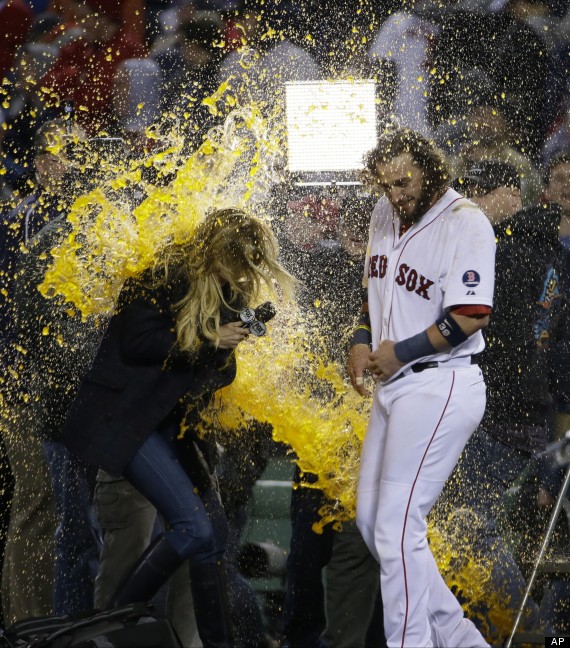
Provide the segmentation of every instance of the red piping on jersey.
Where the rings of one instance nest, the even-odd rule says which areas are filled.
[[[415,487],[422,467],[426,457],[444,416],[448,406],[453,390],[455,378],[455,370],[452,373],[452,381],[448,397],[440,417],[424,453],[417,471],[410,493],[406,509],[401,539],[401,552],[404,578],[406,605],[401,647],[404,648],[405,635],[407,626],[409,606],[409,600],[407,576],[404,549],[404,541],[408,515]]]
[[[425,225],[419,230],[413,233],[404,244],[401,251],[396,264],[396,268],[399,264],[399,262],[407,244],[418,234],[435,222],[443,212],[456,202],[463,199],[461,196],[451,202],[440,211],[430,222]],[[387,328],[389,329],[391,319],[393,300],[393,291],[392,296],[390,307],[390,311],[389,315]]]

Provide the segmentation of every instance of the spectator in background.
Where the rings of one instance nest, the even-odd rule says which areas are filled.
[[[81,122],[90,134],[94,135],[103,131],[112,132],[117,122],[112,109],[113,80],[118,65],[125,59],[144,57],[147,51],[141,43],[135,30],[126,26],[123,21],[121,9],[123,3],[112,0],[90,0],[86,2],[68,0],[73,8],[77,22],[83,26],[85,31],[83,38],[62,48],[54,65],[42,80],[42,84],[53,92],[51,99],[70,100],[75,104]]]
[[[33,13],[28,4],[22,0],[0,0],[0,81],[8,74],[16,57],[18,48],[25,42],[33,19]]]
[[[459,511],[471,511],[475,517],[458,514],[453,517],[456,523],[466,525],[459,537],[464,536],[475,558],[490,563],[492,571],[487,599],[507,602],[504,607],[513,612],[519,607],[526,585],[523,575],[497,528],[497,519],[506,491],[530,464],[534,453],[543,450],[549,441],[548,421],[553,389],[550,378],[556,348],[564,334],[564,320],[568,316],[564,280],[564,257],[557,233],[560,220],[560,208],[548,205],[533,206],[522,209],[520,182],[515,167],[500,161],[486,160],[473,165],[456,183],[456,187],[480,207],[492,223],[497,238],[496,275],[493,316],[485,335],[486,347],[480,359],[487,385],[487,405],[483,421],[466,446],[438,504],[438,514],[445,510],[446,516]],[[523,624],[528,630],[538,621],[538,606],[531,599]],[[492,628],[490,640],[495,644],[500,642],[510,627]],[[489,621],[490,608],[472,609],[479,622]],[[523,272],[523,268],[532,268],[533,272]]]
[[[167,112],[179,123],[191,149],[197,148],[203,137],[219,118],[211,113],[208,107],[202,101],[213,94],[218,87],[218,72],[223,54],[223,22],[216,12],[194,12],[191,17],[180,24],[175,47],[157,55],[156,59],[163,71],[164,81],[162,101],[162,111]]]
[[[559,205],[561,209],[561,216],[559,232],[560,241],[566,252],[566,276],[570,276],[570,148],[566,151],[554,156],[546,167],[544,175],[544,189],[543,196],[546,201]],[[563,392],[556,397],[556,410],[554,418],[555,437],[561,438],[570,427],[570,394]],[[566,353],[560,352],[558,356],[559,369],[564,369],[565,364],[570,364],[570,343],[568,343]]]
[[[52,593],[54,585],[54,540],[56,528],[55,502],[48,468],[40,440],[26,431],[31,428],[29,408],[26,404],[29,384],[17,361],[13,323],[13,300],[18,251],[29,243],[45,224],[61,216],[69,205],[65,188],[65,178],[69,167],[66,144],[74,145],[84,134],[67,121],[57,120],[45,123],[36,134],[34,146],[34,163],[38,184],[37,191],[26,198],[3,217],[1,273],[2,289],[2,359],[5,409],[1,418],[1,431],[15,483],[14,493],[2,577],[2,598],[5,621],[10,623],[32,616],[46,616],[52,612]],[[17,379],[8,369],[18,367]]]
[[[555,126],[553,130],[548,136],[541,152],[541,162],[543,167],[549,165],[551,159],[555,156],[570,150],[570,93],[562,110],[560,120]]]
[[[239,437],[232,433],[218,436],[223,448],[216,472],[220,486],[220,493],[228,523],[228,536],[224,558],[227,567],[230,604],[235,632],[235,648],[274,648],[278,643],[269,632],[270,619],[264,619],[258,595],[246,576],[250,565],[243,563],[243,557],[240,553],[242,536],[248,522],[248,508],[252,498],[255,483],[262,475],[269,462],[269,458],[283,451],[283,446],[273,441],[271,426],[253,421],[241,430]]]
[[[152,58],[123,60],[117,67],[113,84],[113,111],[117,120],[117,128],[119,133],[126,141],[134,156],[144,153],[148,139],[145,131],[153,125],[158,124],[160,116],[161,93],[163,78],[162,72],[156,62]]]
[[[499,161],[514,165],[520,178],[523,206],[535,205],[539,199],[542,185],[539,172],[527,156],[520,152],[515,146],[515,138],[512,127],[508,120],[504,101],[495,92],[492,96],[484,93],[478,102],[473,103],[468,109],[465,119],[465,134],[466,140],[452,160],[452,165],[456,175],[461,176],[468,168],[482,161]]]
[[[41,124],[55,116],[53,112],[46,111],[42,95],[38,90],[41,79],[55,61],[58,51],[55,45],[29,42],[25,44],[20,50],[15,64],[10,75],[12,83],[6,110],[6,130],[3,134],[2,150],[4,154],[3,165],[6,170],[5,180],[11,189],[25,195],[31,192],[35,183],[34,150],[34,135]]]
[[[570,250],[570,148],[567,152],[563,152],[551,159],[545,170],[544,177],[544,197],[546,201],[558,204],[562,210],[559,233],[560,238],[563,245],[566,249]]]
[[[541,105],[532,92],[538,83],[544,84],[544,80],[537,81],[522,75],[530,71],[523,68],[518,73],[523,82],[517,97],[524,100],[530,98],[531,103],[539,108],[540,112],[534,119],[542,121],[542,132],[538,142],[544,138],[552,121],[556,116],[556,112],[563,94],[567,89],[569,65],[567,59],[570,52],[569,32],[563,22],[564,12],[568,13],[569,6],[567,0],[491,0],[490,11],[498,13],[499,18],[509,17],[513,21],[512,30],[520,29],[519,40],[519,51],[521,41],[536,55],[546,57],[543,63],[548,71],[546,92]],[[528,112],[525,121],[520,122],[524,130],[526,124],[533,121],[533,116]],[[533,39],[522,39],[528,29],[532,33]],[[534,159],[538,150],[531,146],[531,153]],[[518,57],[526,57],[528,54],[518,52]],[[516,107],[517,96],[513,96],[513,106]],[[525,64],[525,58],[519,59],[521,64]],[[510,47],[515,47],[515,43],[509,43]],[[508,82],[514,87],[513,79]],[[507,32],[507,41],[511,35]],[[529,110],[521,106],[524,112]],[[538,48],[534,49],[537,42]],[[534,62],[536,66],[541,64]]]
[[[95,470],[68,453],[62,445],[54,441],[43,440],[42,447],[51,480],[49,494],[53,493],[57,525],[54,531],[55,545],[55,560],[53,568],[52,598],[54,614],[71,614],[93,607],[93,581],[97,568],[99,550],[98,529],[93,517],[91,502],[95,476]],[[69,118],[46,122],[36,134],[36,139],[43,147],[36,155],[36,165],[40,187],[39,195],[30,197],[15,215],[20,215],[22,222],[15,221],[17,236],[24,241],[26,250],[34,250],[22,255],[28,263],[35,254],[45,256],[55,244],[54,238],[44,232],[63,220],[72,202],[77,178],[74,173],[74,164],[79,149],[85,144],[85,132]],[[48,379],[40,368],[35,374],[29,365],[26,371],[20,369],[20,384],[12,386],[11,398],[15,398],[14,435],[13,443],[16,448],[25,444],[26,451],[32,458],[38,440],[31,430],[25,435],[26,416],[34,417],[31,406],[17,410],[19,393],[24,400],[32,393],[37,394],[33,386]],[[38,506],[37,518],[41,512],[40,504],[46,496],[39,487],[31,498]],[[28,287],[31,292],[23,295],[26,301],[33,301],[38,288],[32,281]],[[17,287],[24,285],[21,278],[25,273],[20,266],[17,271],[18,282],[9,292],[11,297]],[[39,460],[34,457],[33,469],[41,476]],[[78,186],[83,187],[88,173],[84,169]],[[46,314],[52,302],[42,302]],[[45,330],[52,330],[54,325],[51,320]],[[47,399],[41,398],[42,402],[48,410]],[[40,436],[44,439],[44,430],[40,428]]]
[[[395,117],[401,125],[417,131],[428,137],[433,137],[433,132],[428,111],[428,98],[430,78],[429,73],[429,61],[433,45],[440,29],[430,13],[434,3],[427,1],[412,2],[403,5],[401,9],[391,14],[382,25],[374,37],[368,53],[372,62],[377,64],[382,60],[391,62],[395,67],[396,81],[397,87],[393,110]]]
[[[287,561],[287,587],[283,617],[283,632],[287,648],[313,648],[326,645],[362,648],[365,644],[369,627],[379,646],[383,645],[382,617],[375,605],[379,590],[376,561],[371,555],[354,523],[345,523],[340,533],[329,523],[317,534],[312,527],[321,520],[319,511],[327,501],[324,492],[314,486],[317,475],[302,472],[297,465],[294,475],[294,485],[291,497],[291,520],[292,530],[289,555]],[[352,325],[353,314],[360,303],[364,255],[368,234],[370,198],[349,193],[343,196],[325,190],[322,195],[310,194],[288,202],[280,239],[282,254],[289,271],[301,280],[300,301],[316,344],[327,352],[329,360],[343,364],[343,335]],[[331,588],[325,590],[323,568],[331,566]],[[319,389],[319,384],[309,384],[308,389]]]
[[[285,82],[315,80],[324,78],[322,71],[310,49],[310,40],[305,39],[306,31],[303,21],[303,7],[286,2],[278,7],[269,8],[254,1],[245,0],[240,11],[240,19],[237,24],[243,28],[243,47],[229,53],[223,62],[218,78],[220,83],[229,79],[232,93],[236,95],[242,104],[255,104],[265,116],[271,118],[275,127],[283,127],[285,122]]]
[[[446,12],[444,20],[439,20],[440,32],[434,43],[430,64],[426,69],[430,79],[428,98],[432,123],[436,127],[449,116],[449,107],[463,84],[463,77],[466,72],[476,70],[485,74],[491,81],[494,93],[503,98],[503,115],[511,126],[518,149],[535,162],[558,105],[559,77],[564,75],[562,69],[556,68],[542,34],[537,34],[522,18],[515,6],[526,4],[526,0],[499,0],[485,4],[486,11],[461,11]]]

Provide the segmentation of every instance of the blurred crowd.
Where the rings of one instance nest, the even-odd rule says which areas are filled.
[[[0,0],[0,191],[4,229],[10,229],[18,214],[24,214],[24,226],[17,234],[26,245],[47,221],[64,216],[72,198],[63,183],[73,152],[61,142],[93,141],[120,142],[120,155],[142,157],[160,145],[161,134],[175,125],[188,155],[199,147],[210,129],[224,119],[224,111],[210,110],[206,100],[226,81],[232,101],[226,103],[226,111],[237,103],[254,104],[279,130],[284,124],[284,82],[355,78],[376,80],[378,125],[394,124],[412,129],[435,141],[446,155],[460,191],[476,201],[495,226],[521,212],[556,203],[554,239],[570,250],[570,3],[566,0],[305,0]],[[12,445],[3,459],[3,500],[9,502],[15,481],[22,513],[11,521],[7,505],[3,533],[15,519],[23,529],[30,516],[44,515],[34,534],[18,539],[26,545],[55,535],[53,504],[59,517],[59,560],[70,559],[60,532],[67,522],[79,548],[71,562],[85,566],[84,573],[63,577],[52,593],[53,553],[19,549],[4,568],[2,590],[5,625],[34,614],[70,613],[90,606],[100,546],[93,542],[89,506],[97,480],[96,505],[104,512],[106,498],[118,498],[117,489],[129,487],[108,475],[71,471],[56,446],[38,448],[37,464],[32,464],[30,444],[21,457]],[[343,358],[336,334],[357,312],[369,217],[376,198],[363,192],[357,196],[315,190],[313,194],[291,189],[272,198],[271,207],[280,218],[279,239],[285,264],[302,282],[301,301],[306,310],[314,310],[335,357]],[[330,527],[318,547],[309,547],[324,495],[314,489],[306,502],[297,489],[293,496],[293,536],[291,551],[300,564],[289,564],[289,589],[285,606],[284,645],[318,645],[326,624],[320,584],[321,568],[332,560],[330,588],[337,587],[325,636],[330,645],[341,646],[343,640],[360,645],[382,645],[377,584],[362,581],[358,595],[370,604],[341,629],[348,588],[355,584],[339,563],[357,555],[360,574],[374,574],[360,538],[334,554]],[[244,494],[230,511],[239,543],[245,503],[274,450],[268,429],[257,429],[248,474],[234,473],[245,457],[226,453],[226,497]],[[248,587],[236,572],[233,582],[234,600],[254,601],[236,614],[245,628],[240,646],[274,646]],[[549,395],[549,429],[552,439],[570,427],[570,407],[567,385]],[[2,292],[9,292],[15,254],[3,233]],[[181,610],[171,612],[187,647],[195,638]],[[28,508],[20,487],[33,472],[36,498]],[[34,561],[29,590],[23,591],[24,573],[16,573],[22,559]],[[541,480],[542,500],[552,503],[561,475],[550,475],[550,493]],[[67,508],[65,489],[73,482],[81,512]],[[145,538],[151,534],[156,511],[145,509]],[[54,501],[38,502],[38,492],[51,492],[53,481]],[[138,512],[149,506],[129,491]],[[324,280],[335,272],[336,285]],[[536,451],[523,443],[522,454]],[[301,582],[310,571],[314,581]],[[75,514],[82,529],[73,528]],[[5,347],[10,340],[3,325]],[[38,571],[47,578],[38,583]],[[105,531],[104,513],[99,522]]]
[[[0,73],[4,77],[0,115],[4,174],[1,181],[4,195],[30,193],[34,183],[31,157],[33,134],[41,124],[62,109],[63,101],[72,102],[79,120],[91,136],[103,132],[124,137],[135,146],[144,146],[144,130],[169,112],[184,118],[187,135],[203,134],[213,119],[200,102],[228,79],[235,96],[273,109],[280,99],[280,88],[285,81],[355,77],[377,79],[380,113],[435,139],[452,158],[457,172],[476,159],[499,159],[514,163],[521,174],[526,204],[538,198],[545,163],[569,145],[569,14],[566,0],[480,0],[385,2],[291,2],[275,0],[187,1],[108,0],[33,2],[11,0],[0,5],[0,20],[5,32],[0,51]]]

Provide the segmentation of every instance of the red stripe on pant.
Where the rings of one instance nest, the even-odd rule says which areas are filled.
[[[401,648],[404,648],[405,637],[407,626],[409,605],[409,601],[407,577],[404,549],[404,541],[408,515],[415,487],[422,467],[428,452],[438,430],[447,409],[453,390],[455,378],[455,372],[452,373],[452,381],[448,397],[439,420],[430,439],[422,458],[413,483],[407,505],[402,533],[401,544],[401,550],[404,578],[406,602],[404,625],[402,636]]]

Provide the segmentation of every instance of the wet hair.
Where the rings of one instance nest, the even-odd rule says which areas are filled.
[[[550,183],[552,173],[555,167],[564,164],[570,163],[570,151],[563,151],[553,156],[549,161],[545,167],[543,175],[543,183],[545,187]]]
[[[178,344],[182,350],[192,351],[198,346],[200,334],[216,346],[219,342],[220,312],[224,306],[235,311],[257,300],[264,285],[273,290],[276,282],[287,297],[291,294],[295,281],[278,262],[278,244],[269,225],[260,219],[252,216],[241,210],[231,208],[210,212],[197,228],[191,240],[187,244],[170,246],[163,257],[164,281],[168,280],[169,274],[175,274],[188,284],[188,292],[174,307]],[[221,289],[224,284],[228,285],[230,296],[226,299]]]
[[[433,141],[429,140],[417,132],[409,129],[398,129],[380,138],[375,148],[365,155],[365,166],[367,173],[374,178],[377,172],[377,164],[384,164],[403,154],[411,154],[414,165],[420,167],[424,174],[424,183],[429,192],[436,192],[443,189],[450,177],[450,172],[444,154]]]

